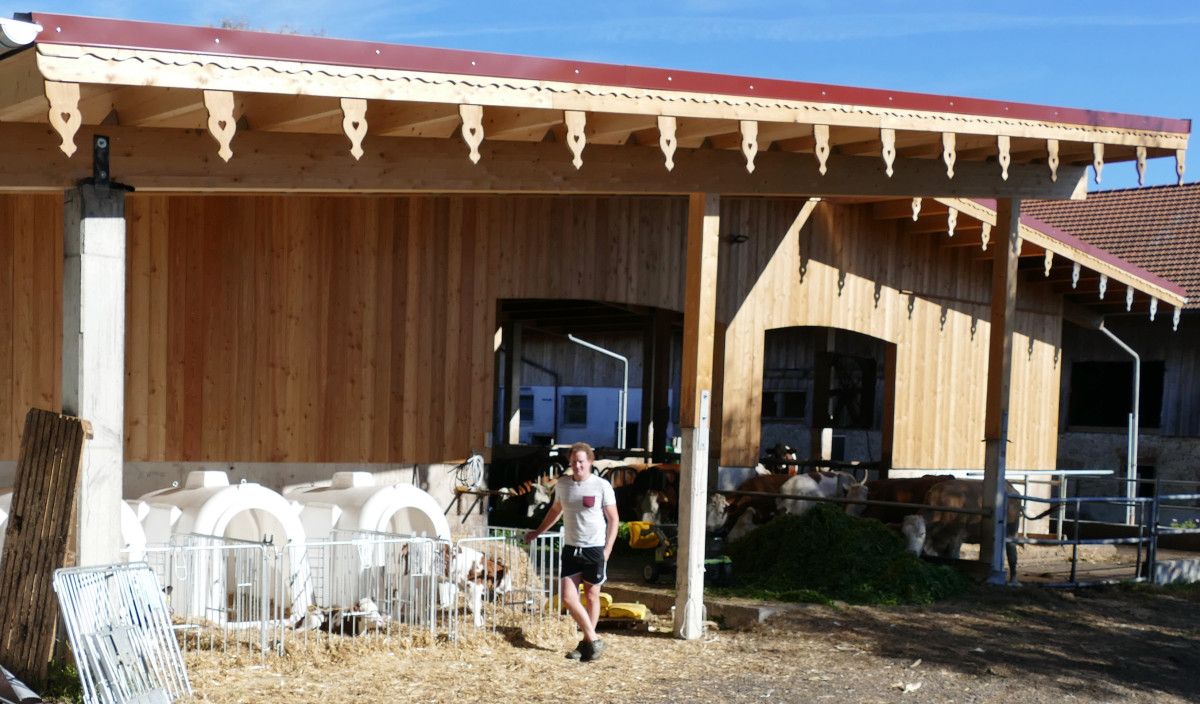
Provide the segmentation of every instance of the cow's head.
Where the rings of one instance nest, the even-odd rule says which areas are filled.
[[[867,500],[869,495],[868,489],[865,483],[860,484],[854,484],[847,489],[845,495],[847,499],[860,500]],[[846,513],[860,517],[866,507],[864,504],[848,504],[846,506]]]
[[[711,533],[720,533],[726,521],[729,503],[727,498],[721,494],[713,494],[709,499],[707,504],[706,519],[706,530]]]
[[[906,543],[906,549],[916,555],[920,556],[924,550],[926,539],[926,524],[924,518],[916,514],[911,514],[904,517],[901,531]]]

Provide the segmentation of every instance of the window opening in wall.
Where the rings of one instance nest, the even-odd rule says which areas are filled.
[[[1083,361],[1072,364],[1067,424],[1072,429],[1091,428],[1125,430],[1128,426],[1128,416],[1132,409],[1132,388],[1133,362]],[[1164,361],[1141,361],[1139,425],[1142,430],[1160,428],[1165,368]]]
[[[563,395],[563,424],[571,426],[586,426],[588,421],[587,397],[584,395]]]
[[[801,422],[806,419],[807,399],[808,395],[806,390],[769,390],[763,392],[762,401],[762,421],[797,421]]]
[[[1137,497],[1142,498],[1149,498],[1155,496],[1155,480],[1157,476],[1156,466],[1152,465],[1139,465],[1137,471],[1138,472]]]
[[[535,419],[535,412],[534,397],[532,393],[521,393],[519,399],[519,411],[521,424],[526,425],[530,425],[534,423]]]

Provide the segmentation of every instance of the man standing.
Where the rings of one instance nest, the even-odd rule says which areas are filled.
[[[557,483],[554,502],[539,527],[525,534],[525,542],[530,542],[554,525],[561,514],[563,518],[564,543],[561,558],[561,601],[584,634],[583,640],[566,657],[587,662],[598,659],[607,645],[598,638],[595,630],[600,614],[600,587],[607,578],[606,567],[617,537],[619,520],[614,490],[609,482],[591,473],[595,453],[587,443],[576,443],[571,447],[569,477],[565,476]],[[587,602],[586,608],[581,602],[579,587],[582,582]]]

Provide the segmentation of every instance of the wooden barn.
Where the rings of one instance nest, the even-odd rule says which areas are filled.
[[[881,392],[877,416],[885,466],[916,469],[987,468],[989,487],[1002,486],[1003,469],[1055,467],[1064,320],[1091,317],[1104,287],[1166,331],[1185,302],[1184,289],[1057,230],[1021,219],[1022,199],[1083,199],[1088,168],[1143,168],[1147,158],[1173,157],[1182,176],[1191,122],[1084,110],[646,68],[34,13],[3,25],[9,50],[0,60],[0,227],[0,275],[0,457],[11,474],[28,408],[60,410],[92,421],[81,492],[81,559],[113,562],[115,504],[206,466],[273,487],[327,478],[334,469],[354,468],[421,482],[449,504],[447,466],[516,437],[520,394],[496,392],[520,386],[523,331],[570,333],[602,308],[618,319],[609,333],[636,337],[643,419],[634,445],[665,446],[673,363],[677,366],[684,500],[678,631],[691,638],[699,621],[697,545],[710,464],[750,466],[760,458],[765,339],[776,331],[801,330],[814,354],[873,358]]]
[[[1031,201],[1027,210],[1035,217],[1184,287],[1189,299],[1179,314],[1177,332],[1127,308],[1121,289],[1107,299],[1102,309],[1107,327],[1129,351],[1092,327],[1067,326],[1064,331],[1059,427],[1058,468],[1097,468],[1111,470],[1117,479],[1137,478],[1139,495],[1153,495],[1157,480],[1163,493],[1191,492],[1200,480],[1200,182],[1172,186],[1095,192],[1083,201]],[[1133,369],[1139,366],[1138,443],[1130,444],[1127,429],[1133,406]],[[1082,492],[1112,492],[1113,481],[1096,480],[1080,487]],[[1164,510],[1163,522],[1195,520],[1196,512]],[[1119,507],[1092,506],[1092,514],[1108,518]]]

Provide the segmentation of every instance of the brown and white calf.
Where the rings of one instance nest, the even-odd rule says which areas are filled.
[[[927,493],[924,500],[931,508],[923,509],[905,520],[904,528],[908,549],[917,554],[959,559],[963,542],[978,543],[982,541],[983,531],[991,529],[992,523],[979,514],[943,510],[949,508],[981,510],[982,506],[983,480],[953,479],[935,484]],[[1007,538],[1015,537],[1022,512],[1019,499],[1009,498],[1006,503],[1005,531]],[[1006,542],[1005,552],[1008,563],[1009,582],[1016,584],[1017,548],[1014,543]],[[1012,484],[1006,481],[1006,492],[1011,495],[1017,493]]]

